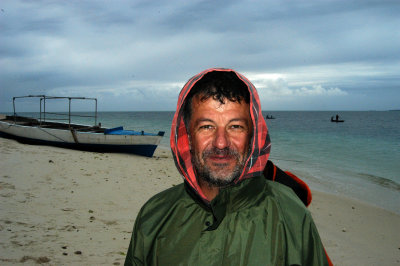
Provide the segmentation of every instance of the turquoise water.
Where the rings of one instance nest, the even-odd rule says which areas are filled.
[[[346,121],[342,123],[330,123],[330,117],[336,115],[336,112],[296,112],[292,111],[282,112],[269,112],[263,111],[264,115],[273,115],[276,119],[266,120],[270,133],[272,144],[270,159],[283,169],[291,171],[307,182],[311,188],[354,198],[400,213],[400,111],[339,112],[340,118]],[[150,132],[166,131],[166,134],[161,143],[162,146],[169,147],[170,126],[174,112],[100,112],[97,121],[106,127],[113,127],[122,126],[126,129]],[[91,119],[81,117],[72,121],[87,124],[93,123]]]
[[[400,213],[400,112],[340,112],[340,117],[346,121],[342,123],[330,123],[330,117],[337,114],[330,112],[268,112],[278,119],[272,120],[267,120],[272,142],[271,159],[282,168],[291,170],[309,183],[312,188],[358,199]]]

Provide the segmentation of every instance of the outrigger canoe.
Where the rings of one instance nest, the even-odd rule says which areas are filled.
[[[36,144],[51,145],[69,148],[85,150],[90,150],[102,152],[114,152],[129,153],[152,157],[165,132],[160,130],[157,134],[140,131],[126,130],[122,127],[110,128],[101,127],[101,123],[97,124],[97,98],[73,97],[56,97],[41,95],[28,95],[30,96],[13,97],[14,115],[0,115],[0,131],[1,135],[19,140],[23,142]],[[91,100],[95,101],[95,112],[93,117],[95,121],[94,126],[77,124],[71,123],[71,117],[77,115],[71,114],[71,101],[76,99],[83,100]],[[68,123],[52,121],[48,120],[49,113],[45,110],[46,101],[53,99],[65,99],[69,101],[68,119]],[[40,114],[39,118],[32,118],[17,115],[15,109],[15,100],[21,98],[29,98],[35,97],[40,99]]]

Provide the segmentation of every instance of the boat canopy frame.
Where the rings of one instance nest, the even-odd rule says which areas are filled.
[[[96,127],[97,123],[97,98],[79,97],[71,97],[57,96],[35,95],[28,95],[26,96],[19,96],[13,97],[13,106],[14,118],[14,122],[16,122],[17,114],[16,116],[15,100],[21,98],[39,98],[40,100],[40,112],[39,123],[46,122],[46,114],[61,115],[67,115],[65,114],[56,113],[50,112],[46,112],[46,100],[59,99],[68,99],[68,119],[56,119],[59,120],[68,120],[68,125],[71,125],[71,117],[94,117],[95,122],[94,124]],[[71,101],[73,100],[94,100],[95,102],[95,110],[94,115],[83,115],[71,114]],[[43,107],[43,112],[42,109],[42,105]],[[50,119],[53,120],[57,120],[55,119]]]

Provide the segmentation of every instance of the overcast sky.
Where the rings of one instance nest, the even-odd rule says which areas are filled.
[[[11,97],[32,94],[45,94],[51,96],[76,96],[97,97],[100,111],[125,111],[174,110],[180,89],[190,77],[207,68],[214,67],[233,68],[248,77],[257,86],[264,110],[379,110],[400,109],[400,1],[396,0],[297,1],[188,1],[184,0],[152,1],[31,1],[1,0],[0,9],[0,112],[12,111]],[[25,106],[19,105],[19,110],[24,111]]]

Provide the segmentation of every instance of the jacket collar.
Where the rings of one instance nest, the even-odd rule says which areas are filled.
[[[258,176],[250,179],[245,179],[238,183],[221,189],[218,195],[209,203],[203,201],[190,185],[185,181],[185,189],[194,201],[207,211],[212,213],[214,219],[213,223],[206,229],[209,231],[217,229],[220,224],[228,213],[238,212],[243,209],[246,209],[253,204],[260,195],[265,185],[265,176]]]

